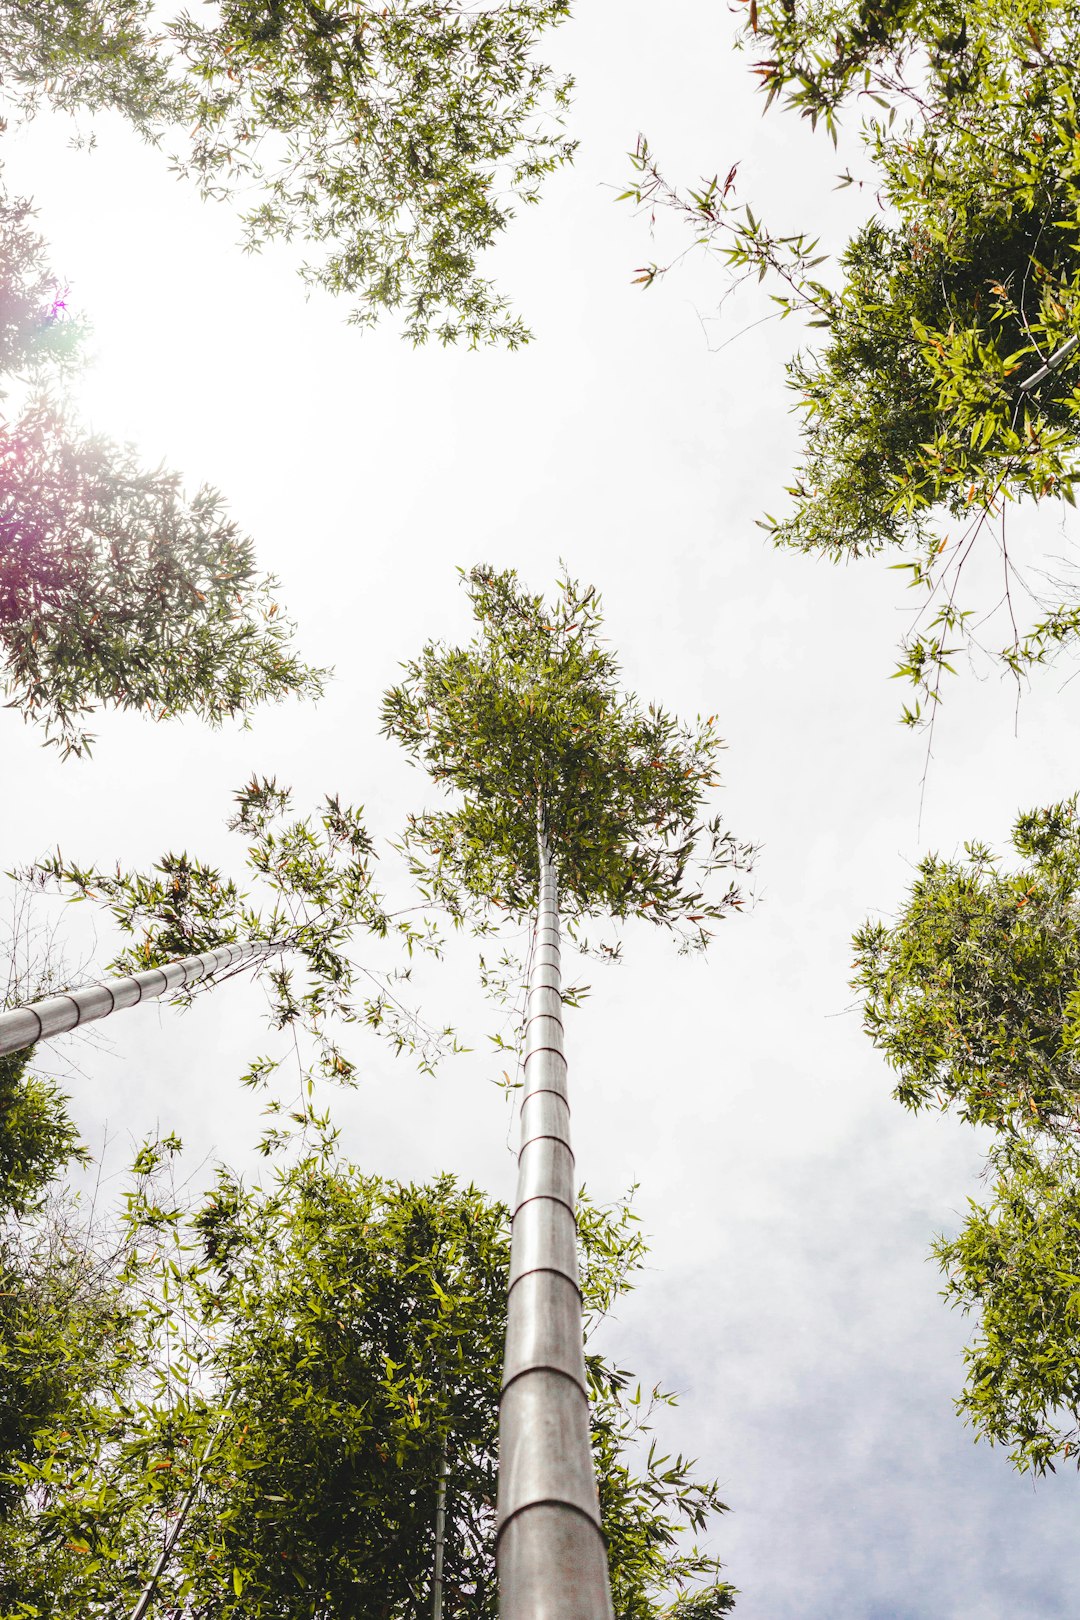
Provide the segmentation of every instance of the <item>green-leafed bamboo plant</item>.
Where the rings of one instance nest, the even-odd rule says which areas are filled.
[[[72,1223],[58,1231],[59,1204],[0,1248],[7,1297],[0,1312],[0,1362],[7,1376],[0,1435],[0,1612],[5,1620],[81,1620],[92,1614],[132,1620],[211,1614],[223,1620],[427,1620],[437,1559],[436,1480],[443,1479],[443,1620],[496,1620],[493,1535],[502,1309],[509,1257],[508,1210],[447,1175],[421,1187],[364,1175],[321,1145],[259,1187],[222,1167],[201,1199],[178,1200],[172,1171],[181,1144],[169,1138],[142,1146],[121,1224],[92,1242]],[[632,1374],[591,1353],[592,1430],[619,1615],[641,1620],[714,1620],[730,1611],[735,1596],[713,1555],[686,1543],[724,1509],[715,1483],[697,1477],[691,1462],[640,1447],[663,1390],[642,1401]],[[610,1208],[584,1205],[582,1287],[593,1324],[632,1283],[646,1253],[635,1218],[622,1202]]]
[[[1020,862],[1007,866],[985,844],[968,844],[963,859],[925,858],[899,917],[890,926],[869,921],[856,936],[857,987],[863,995],[865,1028],[898,1075],[894,1096],[908,1109],[951,1112],[988,1134],[989,1200],[973,1203],[957,1233],[940,1238],[933,1249],[946,1279],[945,1298],[978,1320],[978,1333],[965,1354],[967,1379],[956,1406],[980,1437],[1008,1447],[1015,1466],[1038,1474],[1080,1459],[1080,872],[1080,815],[1075,798],[1018,817],[1011,842]]]
[[[705,893],[716,872],[748,866],[751,852],[704,811],[706,797],[717,784],[714,718],[688,726],[620,689],[618,663],[601,638],[600,602],[595,592],[563,577],[553,603],[524,589],[514,572],[480,567],[465,577],[479,631],[465,648],[428,644],[384,700],[384,727],[451,797],[448,807],[412,816],[404,841],[423,892],[458,916],[491,927],[491,913],[535,923],[524,1031],[525,1052],[518,1187],[513,1226],[500,1426],[500,1465],[497,1555],[502,1620],[558,1614],[566,1620],[598,1620],[611,1613],[608,1572],[589,1447],[588,1392],[583,1359],[574,1208],[575,1183],[563,1047],[560,928],[577,929],[586,919],[643,917],[677,934],[686,948],[705,948],[713,925],[741,903],[733,882],[715,899]]]

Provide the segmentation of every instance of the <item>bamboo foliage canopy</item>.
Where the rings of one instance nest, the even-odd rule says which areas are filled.
[[[104,1249],[79,1247],[75,1224],[53,1228],[65,1204],[8,1230],[1,1308],[12,1348],[0,1418],[0,1615],[65,1620],[128,1616],[217,1431],[194,1503],[158,1583],[148,1619],[210,1613],[218,1620],[418,1620],[430,1590],[437,1470],[444,1441],[451,1459],[445,1570],[448,1618],[496,1620],[493,1520],[498,1388],[509,1242],[507,1209],[449,1176],[413,1186],[363,1174],[327,1149],[252,1182],[223,1167],[196,1200],[176,1192],[171,1173],[182,1143],[169,1137],[142,1144],[125,1186],[124,1213]],[[711,1551],[692,1545],[726,1511],[717,1485],[663,1445],[641,1445],[674,1398],[591,1349],[592,1425],[619,1615],[637,1620],[711,1620],[730,1611],[735,1597]],[[583,1287],[591,1328],[632,1288],[648,1254],[631,1209],[623,1202],[582,1209]],[[31,1173],[41,1193],[77,1135],[57,1101],[54,1144]],[[0,1157],[7,1142],[9,1114],[0,1115]],[[7,1187],[0,1178],[0,1208],[8,1215]]]
[[[945,1281],[943,1297],[977,1322],[973,1339],[964,1352],[965,1382],[955,1405],[978,1437],[1008,1447],[1016,1469],[1042,1475],[1064,1461],[1080,1462],[1080,910],[1080,813],[1076,797],[1019,815],[1010,840],[1015,859],[1000,857],[983,843],[968,843],[962,859],[929,856],[921,863],[902,910],[891,926],[869,920],[855,937],[857,978],[867,1031],[898,1075],[894,1096],[907,1108],[951,1111],[986,1134],[987,1201],[970,1201],[960,1228],[932,1245]]]
[[[461,916],[488,902],[518,919],[532,914],[539,877],[537,826],[546,831],[559,880],[564,918],[643,916],[679,933],[685,948],[704,947],[712,925],[742,901],[734,881],[716,898],[705,894],[709,878],[719,871],[748,868],[753,852],[704,811],[707,794],[718,785],[716,758],[723,745],[713,729],[714,715],[689,725],[619,689],[619,664],[601,637],[601,601],[595,590],[563,576],[552,603],[526,590],[514,572],[480,566],[463,576],[479,631],[465,648],[429,643],[383,700],[383,725],[453,798],[452,807],[411,816],[404,840],[424,892]]]
[[[952,1108],[962,1119],[1014,1136],[1045,1132],[1073,1139],[1080,1091],[1080,928],[1077,905],[1080,888],[1080,818],[1076,798],[1019,816],[1011,840],[1022,865],[1008,871],[985,844],[970,843],[962,860],[924,859],[905,906],[893,927],[869,920],[856,935],[856,988],[862,993],[865,1029],[900,1077],[894,1095],[907,1108]]]
[[[783,103],[836,138],[842,120],[850,131],[840,183],[867,200],[868,214],[833,261],[797,219],[766,221],[746,197],[738,160],[690,188],[674,184],[642,137],[625,200],[649,213],[666,206],[726,267],[731,288],[754,276],[771,283],[774,312],[798,317],[810,330],[786,368],[801,420],[802,454],[785,484],[789,503],[760,520],[776,544],[841,562],[895,550],[891,563],[927,603],[900,644],[896,675],[916,690],[902,717],[912,727],[930,723],[962,647],[1019,677],[1080,636],[1080,601],[1050,555],[1043,578],[1034,573],[1026,530],[1022,571],[1010,550],[1009,503],[1076,502],[1080,457],[1080,116],[1075,65],[1080,55],[1080,3],[1066,0],[749,0],[742,40],[766,103]],[[1009,594],[996,631],[989,631],[998,597],[996,560],[988,599],[964,565],[970,554],[1001,556]],[[656,263],[638,277],[647,286],[665,273]]]
[[[480,259],[524,204],[538,200],[547,175],[572,159],[576,143],[563,128],[573,80],[551,68],[540,56],[541,40],[569,15],[569,0],[377,0],[224,0],[217,6],[192,6],[173,16],[150,0],[0,0],[0,98],[6,118],[26,122],[45,106],[80,115],[121,114],[154,145],[163,144],[176,171],[192,179],[205,197],[234,200],[240,207],[245,245],[257,249],[278,238],[306,244],[304,279],[352,300],[351,321],[367,326],[391,310],[411,341],[523,344],[531,334],[502,292],[481,272]]]
[[[88,717],[105,707],[142,710],[159,720],[191,712],[212,725],[243,716],[263,701],[319,695],[326,672],[303,665],[292,648],[292,623],[279,606],[274,578],[259,576],[253,544],[228,515],[222,496],[208,486],[186,496],[178,473],[142,466],[131,449],[85,430],[66,391],[67,374],[80,359],[81,322],[68,318],[63,285],[48,268],[45,243],[33,227],[33,208],[0,185],[0,633],[0,700],[21,711],[64,756],[91,751]]]

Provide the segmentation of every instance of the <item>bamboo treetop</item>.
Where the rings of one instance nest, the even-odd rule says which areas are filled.
[[[565,917],[640,915],[678,932],[686,946],[704,946],[712,924],[741,902],[734,883],[715,898],[705,893],[709,878],[720,870],[747,868],[753,852],[706,812],[706,798],[718,784],[716,758],[723,745],[713,728],[715,716],[687,725],[620,688],[618,662],[602,637],[601,601],[595,590],[563,576],[552,602],[526,590],[514,572],[480,566],[463,575],[478,630],[463,648],[429,642],[383,699],[383,726],[451,797],[450,807],[411,816],[404,841],[425,893],[461,916],[491,904],[515,918],[532,915],[539,876],[538,826],[545,831],[560,884]]]

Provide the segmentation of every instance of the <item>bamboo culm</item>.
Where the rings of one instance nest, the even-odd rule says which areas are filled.
[[[500,1404],[498,1523],[496,1549],[500,1620],[613,1620],[608,1571],[590,1443],[589,1414],[577,1262],[574,1160],[570,1144],[567,1067],[564,1055],[557,882],[543,825],[537,828],[540,872],[537,919],[526,1011],[524,1077],[517,1191],[513,1216],[506,1344]]]
[[[441,1449],[436,1501],[435,1542],[433,1580],[433,1599],[432,1606],[433,1620],[443,1620],[443,1608],[446,1502],[449,1471],[446,1441],[444,1437]]]
[[[0,1057],[147,1000],[153,999],[202,979],[207,979],[255,957],[284,949],[284,943],[248,942],[180,959],[161,967],[68,991],[0,1014]]]

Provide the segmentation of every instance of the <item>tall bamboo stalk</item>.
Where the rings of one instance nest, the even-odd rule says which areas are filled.
[[[528,993],[518,1182],[512,1232],[507,1331],[500,1410],[498,1522],[496,1550],[501,1620],[613,1620],[607,1565],[590,1444],[588,1398],[582,1335],[582,1304],[577,1267],[574,1160],[570,1145],[567,1069],[563,1046],[558,889],[543,824],[537,831],[540,874],[537,919]]]
[[[69,991],[0,1014],[0,1057],[106,1016],[113,1012],[160,996],[201,979],[212,978],[227,968],[260,955],[284,949],[284,943],[248,942],[184,958],[158,968]]]
[[[446,1437],[441,1443],[440,1462],[437,1486],[432,1610],[433,1620],[443,1620],[445,1531],[447,1487],[449,1472]]]

